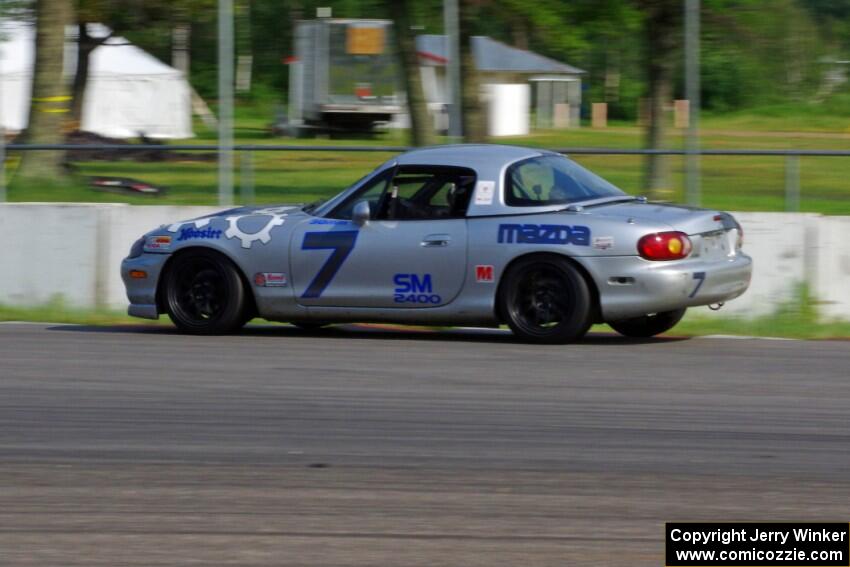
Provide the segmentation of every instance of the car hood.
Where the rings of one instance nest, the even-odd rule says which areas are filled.
[[[310,216],[302,210],[303,205],[268,205],[264,206],[247,206],[228,209],[197,217],[163,225],[147,233],[145,237],[166,234],[173,234],[183,229],[190,228],[201,230],[208,228],[215,230],[225,230],[234,223],[238,223],[240,229],[249,233],[253,233],[261,230],[267,226],[273,227],[282,225],[284,217],[289,223],[300,221]]]
[[[163,226],[172,229],[178,226],[193,224],[197,226],[210,224],[217,220],[224,220],[231,218],[245,219],[249,224],[258,222],[261,224],[267,221],[261,217],[277,216],[295,220],[308,217],[307,213],[303,212],[303,205],[266,205],[264,206],[245,206],[228,209],[197,217],[180,221],[173,224]]]
[[[280,215],[284,214],[287,216],[307,216],[302,210],[303,205],[298,204],[296,205],[277,205],[249,206],[237,207],[220,211],[185,221],[183,222],[191,222],[203,219],[208,219],[232,217],[237,216],[244,217],[254,215]]]

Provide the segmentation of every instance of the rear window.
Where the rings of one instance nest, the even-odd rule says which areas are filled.
[[[619,188],[565,157],[552,155],[532,158],[518,162],[509,167],[506,173],[505,188],[505,203],[510,206],[542,206],[571,203],[604,197],[626,195]]]

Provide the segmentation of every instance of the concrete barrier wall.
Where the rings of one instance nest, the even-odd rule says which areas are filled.
[[[809,281],[815,296],[820,303],[819,308],[822,317],[833,319],[850,319],[850,217],[821,217],[811,231],[811,238],[818,253],[814,256],[816,263],[811,266]]]
[[[95,305],[98,294],[98,275],[101,271],[99,263],[105,259],[98,257],[99,228],[102,218],[109,215],[109,207],[82,207],[70,205],[33,206],[23,205],[4,205],[0,210],[0,226],[6,241],[0,248],[0,302],[8,304],[33,304],[46,302],[55,293],[63,293],[76,305]]]
[[[159,206],[133,206],[117,204],[1,204],[0,225],[7,239],[0,247],[0,304],[35,305],[44,303],[56,295],[62,295],[68,304],[80,307],[100,306],[121,309],[127,305],[119,272],[120,262],[136,238],[158,226],[215,212],[217,207]],[[812,214],[775,213],[735,213],[745,230],[745,251],[755,259],[755,269],[751,287],[744,296],[729,303],[719,314],[733,314],[747,317],[768,314],[780,304],[794,299],[800,284],[807,284],[811,293],[822,303],[822,314],[829,318],[850,319],[850,219],[850,217],[828,217]]]
[[[733,213],[744,229],[744,251],[754,258],[754,271],[750,287],[744,295],[724,306],[721,313],[748,316],[768,315],[775,310],[777,305],[793,300],[798,292],[800,284],[807,283],[812,290],[812,264],[817,255],[816,240],[813,235],[825,218],[818,215],[791,213]]]
[[[192,218],[221,210],[217,207],[158,206],[133,206],[117,204],[0,204],[0,230],[10,238],[0,248],[0,303],[12,305],[36,305],[44,303],[61,294],[69,305],[77,307],[107,307],[119,309],[128,305],[119,271],[120,262],[127,254],[133,242],[143,234],[167,222]]]

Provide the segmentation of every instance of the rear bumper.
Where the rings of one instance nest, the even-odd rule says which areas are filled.
[[[709,305],[728,301],[742,295],[749,286],[752,270],[752,258],[739,252],[722,260],[708,261],[698,258],[672,262],[655,262],[646,260],[637,256],[586,258],[585,266],[591,273],[599,291],[602,320],[609,321],[694,306]]]

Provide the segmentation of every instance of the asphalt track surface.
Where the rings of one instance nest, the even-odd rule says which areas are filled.
[[[663,565],[663,523],[678,520],[850,520],[850,343],[714,339],[630,341],[611,335],[592,335],[580,344],[562,347],[523,345],[504,333],[473,331],[422,333],[345,327],[322,333],[306,333],[286,326],[252,327],[240,336],[199,338],[178,335],[163,327],[88,327],[61,325],[0,324],[0,565],[456,565]]]

